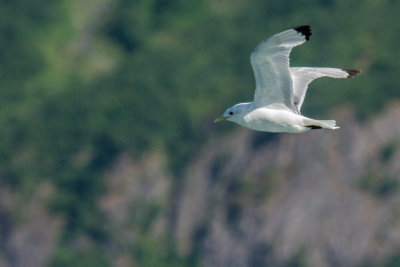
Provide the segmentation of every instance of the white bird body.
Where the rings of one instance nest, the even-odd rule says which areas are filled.
[[[328,129],[338,129],[334,120],[315,120],[301,115],[300,110],[304,100],[309,83],[315,79],[320,77],[343,78],[350,78],[358,75],[361,71],[355,70],[332,68],[294,67],[289,67],[289,56],[293,47],[300,45],[309,40],[311,33],[310,27],[306,25],[293,28],[277,34],[263,41],[259,44],[251,55],[250,60],[255,75],[256,87],[253,102],[247,103],[240,103],[226,110],[225,113],[214,121],[229,120],[248,128],[259,131],[300,133],[313,129],[327,128]]]
[[[239,117],[234,121],[238,124],[253,130],[268,132],[280,132],[299,133],[311,130],[310,125],[316,128],[325,128],[336,129],[334,121],[324,121],[314,120],[298,114],[294,114],[292,111],[272,105],[254,109],[251,103],[242,103],[243,115]]]

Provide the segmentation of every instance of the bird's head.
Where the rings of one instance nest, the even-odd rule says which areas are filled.
[[[230,121],[239,122],[244,116],[247,112],[249,104],[250,103],[239,103],[241,104],[237,104],[229,108],[224,112],[222,116],[219,117],[214,120],[214,123],[220,122],[226,120]]]

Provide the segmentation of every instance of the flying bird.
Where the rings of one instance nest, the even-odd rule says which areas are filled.
[[[299,133],[314,129],[339,129],[335,120],[317,120],[302,116],[300,111],[307,91],[308,86],[313,80],[321,77],[342,78],[351,78],[361,73],[359,70],[334,68],[306,67],[289,67],[289,56],[293,47],[299,46],[309,40],[312,33],[310,26],[306,25],[288,29],[262,41],[255,49],[249,58],[254,72],[256,87],[253,102],[237,104],[229,108],[219,117],[214,120],[214,123],[226,120],[231,121],[248,128],[259,131],[272,132],[282,132]]]

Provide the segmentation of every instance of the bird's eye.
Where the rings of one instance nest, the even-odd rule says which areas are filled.
[[[232,110],[230,113],[229,111],[229,115],[233,115],[233,114]]]

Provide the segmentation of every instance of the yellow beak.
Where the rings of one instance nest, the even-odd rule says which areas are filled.
[[[221,116],[217,118],[214,120],[214,123],[220,122],[225,120],[229,117],[223,116]]]

